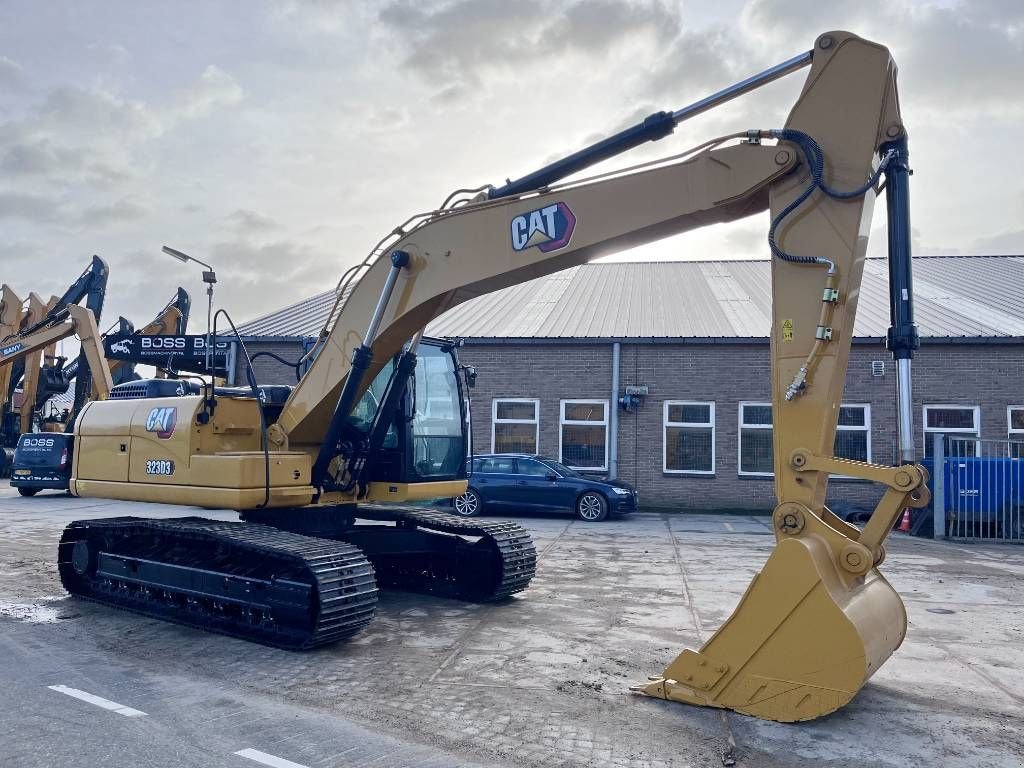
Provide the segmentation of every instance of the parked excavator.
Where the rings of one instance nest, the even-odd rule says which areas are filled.
[[[12,406],[15,387],[27,376],[27,387],[38,387],[41,376],[44,390],[50,383],[49,379],[62,378],[54,370],[54,343],[36,348],[31,354],[25,352],[19,337],[29,336],[46,327],[64,320],[68,306],[84,302],[97,323],[100,319],[104,302],[109,269],[102,259],[94,255],[85,269],[60,297],[52,297],[46,304],[35,294],[31,294],[26,306],[6,283],[0,289],[0,361],[7,360],[9,365],[0,365],[0,396],[4,396],[2,441],[5,448],[13,448],[21,432],[30,430],[35,397],[23,396],[21,411],[15,414]],[[77,378],[72,413],[77,413],[91,392],[92,386],[89,365],[83,351],[75,364],[81,375]],[[48,364],[45,371],[40,371],[40,362],[48,357]],[[66,386],[60,393],[67,391]]]
[[[19,403],[17,386],[24,372],[31,384],[39,365],[43,350],[39,350],[29,355],[27,364],[20,356],[15,364],[0,367],[0,476],[7,476],[10,472],[17,440],[23,430],[26,412],[31,418],[32,406],[28,403],[23,389]],[[53,296],[48,305],[35,293],[31,293],[27,301],[22,301],[8,285],[4,284],[0,290],[0,349],[5,350],[11,345],[10,340],[22,332],[23,328],[31,326],[40,320],[58,298]]]
[[[113,387],[139,378],[134,369],[137,363],[156,365],[158,377],[178,374],[177,361],[183,361],[187,371],[187,360],[172,352],[152,353],[141,345],[145,341],[185,338],[191,297],[180,287],[175,296],[143,329],[136,331],[129,321],[121,317],[112,329],[102,336],[94,333],[95,320],[88,309],[72,303],[56,310],[56,297],[49,305],[50,311],[19,333],[0,341],[0,370],[10,369],[17,361],[26,360],[21,411],[21,431],[11,458],[11,484],[24,496],[33,496],[41,490],[67,490],[70,478],[70,460],[73,454],[74,438],[70,432],[77,414],[71,408],[52,416],[42,411],[49,398],[67,391],[81,369],[77,360],[65,367],[63,357],[52,357],[56,342],[77,334],[82,345],[82,356],[89,361],[91,371],[97,371],[95,364],[102,363],[103,375],[87,374],[94,379],[89,384],[91,399],[106,399]],[[40,368],[38,362],[43,349],[48,350],[47,363]],[[112,347],[120,359],[107,359],[105,352]],[[30,297],[30,316],[34,304]],[[33,411],[37,416],[33,425]]]
[[[371,620],[379,584],[493,600],[521,591],[534,573],[535,549],[523,531],[513,524],[472,522],[433,512],[371,504],[454,496],[465,488],[466,416],[454,350],[421,344],[422,329],[434,318],[467,299],[680,232],[769,210],[773,301],[771,343],[776,507],[772,519],[777,545],[730,618],[699,651],[685,650],[639,693],[782,721],[810,720],[844,706],[901,643],[908,627],[904,605],[878,569],[885,557],[883,543],[902,509],[927,504],[926,471],[914,461],[910,361],[919,342],[913,319],[906,133],[897,99],[895,63],[885,47],[840,30],[819,36],[811,50],[675,112],[657,112],[638,125],[516,181],[453,193],[439,209],[407,220],[344,276],[336,305],[305,375],[284,399],[256,386],[220,393],[211,385],[195,396],[96,400],[78,418],[71,490],[78,496],[239,509],[243,522],[123,518],[76,521],[64,530],[58,554],[60,576],[68,592],[113,606],[288,648],[311,648],[351,636]],[[892,467],[832,457],[874,200],[884,180],[888,215],[891,322],[887,343],[896,361],[900,464]],[[740,131],[659,160],[585,178],[563,179],[603,159],[670,134],[678,123],[808,65],[809,75],[784,127]],[[864,529],[847,524],[824,506],[830,473],[872,481],[886,489]]]

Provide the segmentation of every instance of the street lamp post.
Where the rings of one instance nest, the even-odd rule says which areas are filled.
[[[202,281],[207,284],[208,308],[206,342],[206,367],[212,382],[214,377],[212,340],[211,336],[212,330],[212,313],[213,287],[217,281],[215,272],[211,266],[196,258],[165,245],[161,248],[163,252],[182,262],[192,261],[205,268],[202,274]]]

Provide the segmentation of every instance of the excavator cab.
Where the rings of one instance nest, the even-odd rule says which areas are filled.
[[[356,441],[368,444],[372,439],[374,424],[389,419],[381,410],[386,407],[390,388],[400,387],[379,451],[371,452],[363,472],[364,480],[372,482],[413,483],[465,479],[465,461],[469,445],[467,408],[455,345],[441,340],[423,339],[417,347],[414,373],[403,382],[398,381],[401,356],[397,356],[388,362],[375,377],[352,412],[347,425]]]

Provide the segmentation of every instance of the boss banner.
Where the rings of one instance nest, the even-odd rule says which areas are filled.
[[[108,336],[104,340],[104,351],[107,359],[154,365],[161,368],[200,373],[206,373],[206,335],[164,335],[150,336],[138,334]],[[212,357],[214,371],[222,375],[227,368],[231,345],[229,341],[218,339]]]

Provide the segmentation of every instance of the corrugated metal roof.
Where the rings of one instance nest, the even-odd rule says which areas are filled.
[[[770,266],[767,260],[746,261],[613,262],[582,265],[470,300],[454,308],[427,326],[427,335],[475,338],[763,338],[769,336],[771,313]],[[1024,337],[1024,256],[936,256],[914,258],[915,312],[922,337]],[[334,301],[334,291],[328,291],[239,326],[244,335],[317,335]],[[887,262],[881,258],[867,260],[854,332],[856,337],[884,337],[889,324]]]

